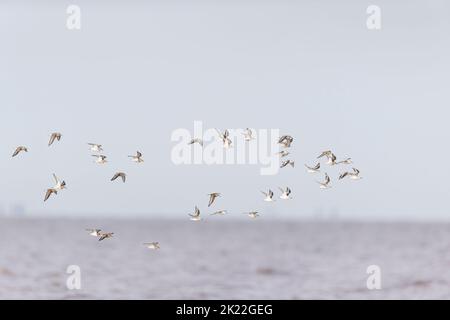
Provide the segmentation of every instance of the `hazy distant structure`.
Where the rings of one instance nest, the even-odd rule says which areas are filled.
[[[26,215],[26,210],[24,205],[17,203],[18,204],[14,204],[11,208],[11,210],[10,212],[12,216],[22,216]]]

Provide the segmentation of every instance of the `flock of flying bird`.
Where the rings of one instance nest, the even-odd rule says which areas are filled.
[[[293,142],[294,138],[289,135],[284,135],[279,138],[278,142],[283,149],[276,154],[281,158],[285,158],[291,154],[288,150]],[[321,153],[317,158],[320,159],[324,157],[328,159],[327,164],[331,166],[342,164],[348,165],[353,163],[351,158],[346,158],[345,160],[337,161],[337,158],[333,152],[328,150]],[[228,149],[232,147],[232,141],[229,136],[230,135],[228,130],[224,130],[223,134],[220,130],[216,129],[225,149]],[[361,179],[359,170],[355,168],[352,168],[353,171],[345,171],[339,175],[339,180],[348,177],[353,180],[357,180]],[[284,188],[278,188],[281,192],[280,199],[287,200],[292,199],[291,195],[292,191],[289,187]],[[322,182],[318,181],[320,189],[327,189],[331,188],[331,180],[328,174],[325,171],[325,180]],[[269,202],[274,202],[274,192],[270,188],[267,192],[261,191],[264,196],[264,201]],[[245,141],[250,141],[254,139],[252,130],[249,127],[242,131]],[[200,217],[201,212],[197,205],[195,207],[194,212],[189,215],[193,221],[199,221],[203,219]],[[321,165],[319,161],[313,168],[305,164],[308,173],[319,173]],[[295,161],[291,159],[281,160],[280,168],[283,168],[287,166],[295,167]],[[214,202],[216,198],[221,196],[220,192],[215,192],[208,195],[209,199],[208,207],[210,207]],[[189,141],[188,145],[198,144],[203,148],[203,140],[200,138],[194,138]],[[258,211],[252,211],[248,212],[244,212],[251,218],[256,218],[259,216]],[[227,210],[218,210],[209,215],[223,215],[227,214]]]
[[[321,168],[320,159],[325,157],[327,160],[326,164],[330,166],[341,165],[339,164],[349,165],[353,163],[350,157],[338,162],[335,154],[330,150],[322,152],[317,158],[320,161],[314,166],[309,166],[305,164],[306,169],[308,173],[319,173]],[[47,201],[53,194],[57,195],[59,191],[66,189],[66,182],[53,174],[55,185],[47,189],[45,194],[44,201]],[[277,140],[283,149],[276,154],[282,159],[290,155],[288,150],[293,142],[294,138],[289,135],[284,135]],[[96,153],[91,155],[96,158],[94,163],[103,164],[107,163],[107,157],[103,153],[102,144],[88,143],[91,152]],[[112,232],[104,232],[100,229],[94,228],[86,229],[91,236],[97,237],[99,241],[110,238],[115,234]],[[228,129],[223,132],[216,129],[225,149],[232,148],[232,142]],[[340,174],[338,179],[341,180],[347,177],[352,180],[358,180],[362,178],[358,169],[352,167],[352,171],[346,171]],[[331,179],[325,171],[324,182],[318,181],[320,189],[327,189],[331,188]],[[278,197],[283,200],[290,200],[292,191],[289,187],[279,189],[282,194]],[[199,207],[195,206],[194,213],[189,214],[191,221],[202,221],[201,214]],[[274,202],[274,193],[270,188],[267,192],[261,191],[264,196],[263,200],[266,202]],[[61,141],[62,134],[57,131],[51,134],[48,146],[50,146],[56,141]],[[144,162],[142,153],[138,150],[135,155],[128,156],[134,162],[139,164]],[[252,129],[246,128],[242,133],[245,141],[250,141],[254,139]],[[218,192],[214,192],[209,194],[208,208],[212,206],[217,198],[222,194]],[[111,179],[112,182],[119,178],[125,183],[126,181],[126,173],[122,172],[116,172]],[[293,169],[295,162],[291,159],[281,160],[280,169],[290,165]],[[24,146],[18,146],[11,157],[16,157],[22,152],[28,152],[28,148]],[[160,248],[159,242],[148,242],[143,244],[148,248],[155,250]],[[192,138],[188,144],[189,145],[197,144],[203,147],[203,140],[200,138]],[[259,216],[258,211],[251,211],[243,213],[252,218],[256,218]],[[227,210],[222,210],[213,211],[210,215],[223,215],[227,214]]]

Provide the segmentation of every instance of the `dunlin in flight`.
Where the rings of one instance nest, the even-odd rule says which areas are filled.
[[[315,173],[320,172],[320,163],[318,163],[313,167],[311,167],[305,164],[306,169],[307,167],[307,172],[311,173]]]
[[[320,182],[318,181],[319,185],[320,183],[320,188],[322,189],[326,189],[331,188],[330,181],[331,183],[331,180],[327,173],[325,173],[325,180],[324,182]]]
[[[102,145],[93,143],[88,143],[89,147],[90,145],[90,150],[93,152],[102,152],[103,150]]]
[[[217,197],[221,196],[221,193],[218,193],[217,192],[208,194],[209,196],[209,200],[208,207],[210,207],[213,203]]]
[[[148,243],[144,243],[143,245],[147,247],[149,249],[156,250],[160,249],[160,247],[159,242],[150,242]]]
[[[126,174],[122,172],[117,172],[111,179],[111,181],[113,181],[120,177],[122,180],[124,184],[126,180]]]
[[[62,136],[62,134],[58,132],[55,132],[51,134],[50,139],[48,145],[49,146],[51,146],[54,142],[55,140],[60,141],[60,140]]]
[[[282,145],[283,147],[288,148],[290,147],[292,142],[293,142],[293,137],[289,135],[283,135],[283,136],[279,138],[278,143]]]
[[[188,145],[191,145],[197,143],[201,146],[203,147],[203,140],[199,138],[194,138],[189,141],[191,142],[188,142]]]
[[[17,156],[20,152],[25,151],[23,152],[28,152],[28,151],[27,147],[23,146],[20,146],[16,148],[12,156],[13,157]]]
[[[291,165],[291,167],[294,167],[294,161],[289,159],[284,161],[283,161],[280,166],[280,168],[283,168],[287,166],[287,165]]]
[[[87,229],[85,230],[89,232],[89,235],[96,237],[99,237],[101,234],[101,229],[89,228],[91,229]]]
[[[93,155],[91,156],[98,158],[94,161],[99,164],[103,164],[107,163],[107,159],[106,161],[107,156],[103,155]]]
[[[195,205],[195,210],[193,214],[189,214],[189,216],[192,218],[189,220],[196,221],[200,221],[201,219],[200,215],[200,211],[198,207],[196,206]]]
[[[105,239],[110,238],[112,237],[114,233],[112,232],[108,232],[106,233],[100,232],[99,239],[99,241],[101,241]]]
[[[51,195],[53,194],[57,195],[57,190],[53,189],[54,188],[50,188],[48,189],[47,189],[44,200],[44,202],[48,200]]]
[[[339,181],[340,180],[348,176],[351,180],[358,180],[362,178],[359,174],[360,174],[360,171],[358,169],[354,168],[352,168],[353,172],[346,172],[342,173],[339,177]]]
[[[281,199],[286,200],[292,199],[292,197],[290,197],[291,192],[292,192],[290,188],[288,187],[284,188],[286,189],[280,188],[279,188],[282,193],[280,196]]]
[[[267,193],[263,191],[260,192],[265,195],[264,201],[268,202],[272,202],[275,201],[273,198],[274,193],[269,189]]]
[[[142,154],[139,150],[138,152],[137,150],[136,155],[131,155],[127,157],[129,157],[133,159],[131,160],[137,163],[141,163],[144,162],[143,157],[142,159]]]

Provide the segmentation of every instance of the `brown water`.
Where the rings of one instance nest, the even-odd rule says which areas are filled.
[[[149,220],[116,220],[0,219],[0,298],[5,299],[345,299],[395,299],[450,299],[450,224],[410,224],[402,223],[386,224],[286,222],[269,221],[262,219],[242,222],[218,217],[202,224],[189,221]],[[366,270],[369,265],[378,265],[381,269],[382,290],[368,290],[366,286]],[[82,289],[78,290],[67,290],[67,265],[80,265]],[[83,230],[89,227],[96,227],[115,232],[114,238],[99,242]],[[147,250],[141,243],[159,240],[162,249],[158,251]]]

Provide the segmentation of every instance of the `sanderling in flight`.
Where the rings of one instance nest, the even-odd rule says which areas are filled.
[[[291,153],[285,150],[282,150],[282,151],[275,153],[281,157],[279,158],[282,158],[287,156]]]
[[[336,162],[336,164],[345,164],[350,165],[348,164],[353,164],[353,160],[352,162],[351,158],[347,158],[347,159],[340,161]]]
[[[269,189],[267,193],[263,191],[260,192],[265,195],[264,201],[268,202],[272,202],[275,201],[273,198],[274,193]]]
[[[219,136],[222,140],[223,143],[223,147],[227,149],[232,147],[231,144],[232,144],[232,140],[229,137],[229,131],[226,129],[223,134],[219,131],[221,130],[216,129],[217,133],[218,131]]]
[[[283,135],[283,136],[279,138],[278,143],[282,145],[283,147],[288,148],[290,147],[292,142],[293,142],[293,137],[289,135]]]
[[[211,215],[225,215],[227,214],[227,210],[220,210],[215,212],[210,214]]]
[[[326,189],[331,188],[330,181],[331,183],[331,180],[327,173],[325,173],[325,181],[323,182],[316,181],[320,184],[320,188],[322,189]]]
[[[48,200],[51,195],[53,194],[57,195],[57,190],[53,189],[54,188],[50,188],[48,189],[47,189],[44,200],[44,202]]]
[[[143,245],[147,247],[149,249],[156,250],[160,249],[160,247],[159,242],[150,242],[148,243],[143,243]]]
[[[253,219],[258,217],[259,215],[257,211],[250,211],[252,212],[248,212],[242,213],[248,215],[249,217]]]
[[[126,180],[126,174],[122,172],[117,172],[111,179],[111,181],[113,181],[120,177],[122,180],[124,184]]]
[[[313,167],[311,167],[305,164],[306,169],[307,167],[307,172],[311,173],[315,173],[320,172],[320,162],[318,163]]]
[[[329,150],[323,152],[317,157],[318,159],[324,157],[322,156],[326,156],[328,160],[327,164],[331,165],[335,165],[336,163],[336,159],[337,159],[333,152]]]
[[[93,143],[88,143],[89,147],[90,145],[90,150],[93,152],[102,152],[103,150],[102,145]]]
[[[105,239],[110,238],[112,237],[114,233],[112,232],[108,232],[106,233],[100,232],[99,237],[99,241],[101,241]]]
[[[196,206],[195,205],[195,210],[193,214],[189,214],[189,216],[192,218],[189,220],[196,221],[200,221],[201,219],[200,215],[200,211],[198,207]]]
[[[95,161],[95,163],[101,164],[105,164],[107,162],[106,158],[108,157],[104,155],[93,155],[91,156],[98,158]]]
[[[213,203],[217,197],[221,196],[221,193],[218,193],[217,192],[208,194],[209,196],[209,200],[208,207],[210,207]]]
[[[244,139],[245,141],[249,141],[254,139],[252,130],[250,128],[246,128],[242,134],[244,135]]]
[[[59,191],[68,187],[66,187],[66,183],[63,179],[62,182],[53,172],[53,177],[55,181],[56,184],[55,185],[53,188],[54,189],[57,191]]]
[[[96,237],[99,237],[101,234],[101,229],[90,228],[85,230],[89,232],[89,235]]]
[[[50,146],[54,143],[55,139],[59,142],[62,136],[62,134],[58,132],[55,132],[51,134],[50,139],[48,145],[49,146]]]
[[[289,159],[284,161],[283,161],[280,166],[280,168],[283,168],[287,166],[288,165],[292,165],[290,166],[294,167],[294,161]]]
[[[16,148],[12,156],[13,157],[17,156],[20,152],[25,151],[23,152],[28,152],[28,151],[27,147],[23,146],[20,146]]]
[[[353,170],[353,172],[346,172],[342,173],[339,177],[339,181],[347,176],[352,180],[358,180],[362,178],[362,177],[359,176],[360,172],[358,169],[354,168],[352,168]]]
[[[188,145],[191,145],[197,143],[201,146],[203,147],[203,140],[200,138],[194,138],[189,141],[191,142],[188,142]]]
[[[142,153],[138,151],[137,150],[136,155],[131,155],[127,157],[133,158],[132,159],[132,161],[137,163],[141,163],[145,161],[143,160],[142,156]]]
[[[290,197],[291,192],[292,192],[290,188],[288,187],[284,188],[286,189],[280,188],[279,188],[282,193],[280,196],[281,199],[286,200],[292,199],[292,197]]]

